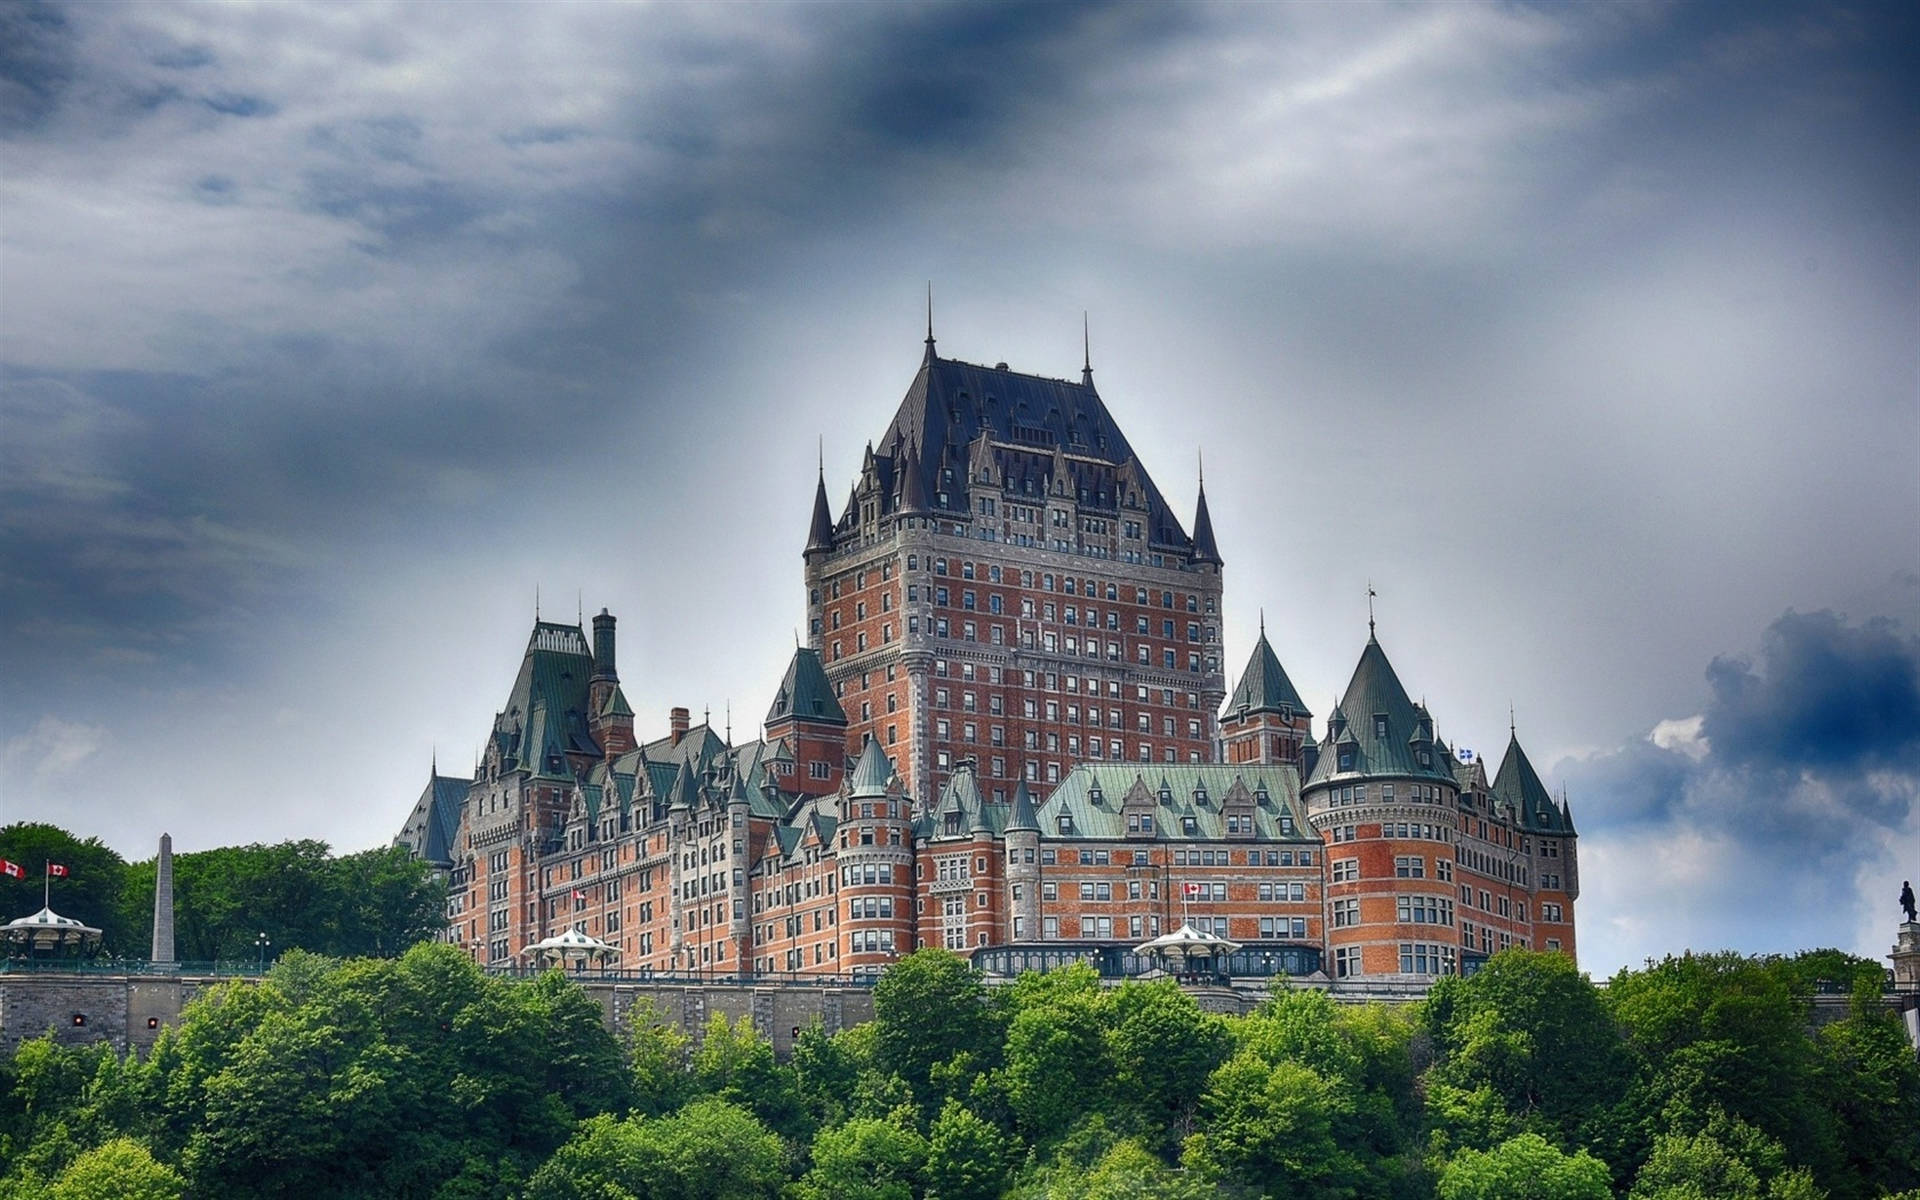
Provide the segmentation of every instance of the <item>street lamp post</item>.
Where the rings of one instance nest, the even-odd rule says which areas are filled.
[[[270,938],[262,931],[255,940],[258,953],[258,964],[260,973],[264,974],[264,963],[265,955],[271,944]]]

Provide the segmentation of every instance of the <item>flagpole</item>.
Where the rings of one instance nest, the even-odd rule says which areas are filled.
[[[43,908],[50,909],[50,860],[43,860]]]

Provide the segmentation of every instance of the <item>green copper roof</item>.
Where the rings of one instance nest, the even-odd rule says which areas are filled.
[[[1524,830],[1535,833],[1571,835],[1573,831],[1569,815],[1554,801],[1515,737],[1510,734],[1510,742],[1490,790],[1496,799],[1512,806]]]
[[[787,718],[847,725],[847,718],[825,673],[818,651],[805,647],[796,649],[764,723],[772,725]]]
[[[600,716],[633,717],[634,713],[620,688],[617,684],[610,693],[601,708]]]
[[[1356,779],[1376,776],[1437,780],[1454,783],[1453,775],[1433,734],[1431,718],[1411,700],[1376,639],[1370,637],[1344,695],[1329,715],[1329,729],[1306,787],[1338,779]],[[1349,752],[1351,764],[1342,768],[1341,759]]]
[[[1311,716],[1269,644],[1263,628],[1247,665],[1225,707],[1225,714],[1289,711],[1304,718]]]
[[[588,729],[588,682],[593,672],[593,659],[585,637],[578,626],[536,622],[505,709],[495,717],[494,738],[504,757],[513,760],[509,769],[524,769],[541,776],[570,780],[574,772],[563,756],[569,753],[599,756],[602,751]]]
[[[1225,818],[1229,811],[1253,816],[1253,841],[1317,843],[1318,837],[1308,828],[1300,801],[1298,773],[1291,764],[1111,764],[1077,765],[1048,798],[1038,814],[1038,825],[1050,836],[1097,840],[1126,840],[1128,811],[1153,813],[1157,840],[1228,840]],[[1070,816],[1070,828],[1062,830],[1059,817]]]
[[[890,780],[894,774],[893,765],[876,740],[869,736],[851,778],[849,786],[849,795],[856,797],[877,798],[887,794]]]

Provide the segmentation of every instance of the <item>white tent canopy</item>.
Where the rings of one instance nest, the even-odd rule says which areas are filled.
[[[30,950],[82,946],[100,941],[102,931],[78,920],[61,916],[46,906],[40,912],[13,920],[0,929],[0,934],[9,945]]]
[[[1198,960],[1213,961],[1231,954],[1241,948],[1241,944],[1195,928],[1189,924],[1182,924],[1177,930],[1155,938],[1135,948],[1135,954],[1167,960],[1177,970]]]
[[[597,961],[603,964],[610,962],[620,954],[618,948],[593,938],[575,929],[568,929],[524,948],[522,954],[541,966],[564,965],[571,959],[582,963]]]

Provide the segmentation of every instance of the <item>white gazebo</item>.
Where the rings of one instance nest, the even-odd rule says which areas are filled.
[[[1151,957],[1166,963],[1171,973],[1179,974],[1200,970],[1203,962],[1207,970],[1218,971],[1218,961],[1239,950],[1242,944],[1196,929],[1190,924],[1183,923],[1177,930],[1155,938],[1135,948],[1134,953],[1144,957]]]
[[[48,952],[58,954],[73,949],[83,950],[98,945],[103,931],[75,919],[61,916],[46,906],[40,912],[13,920],[0,929],[0,934],[10,952],[24,952],[29,955]]]
[[[539,967],[559,966],[564,970],[569,960],[576,961],[582,968],[591,961],[605,966],[619,955],[618,948],[598,940],[582,932],[570,928],[526,947],[521,953]]]

